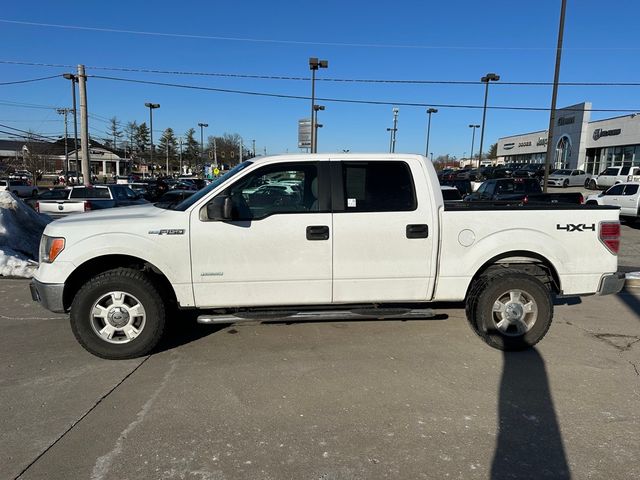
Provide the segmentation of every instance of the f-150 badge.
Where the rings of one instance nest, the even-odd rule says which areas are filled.
[[[595,233],[595,224],[588,225],[582,224],[569,224],[563,225],[557,224],[557,230],[565,230],[568,232],[575,232],[573,231],[582,232],[588,230],[594,231]]]
[[[184,229],[162,229],[158,230],[151,230],[147,233],[157,235],[183,235],[185,231]]]

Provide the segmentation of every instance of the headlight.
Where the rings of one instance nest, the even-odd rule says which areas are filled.
[[[40,263],[52,263],[57,257],[64,249],[65,245],[65,239],[61,237],[50,237],[46,235],[42,235],[40,243],[39,252],[39,259]]]

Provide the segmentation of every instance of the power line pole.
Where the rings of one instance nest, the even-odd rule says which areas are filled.
[[[64,115],[64,136],[65,158],[65,164],[66,176],[68,176],[69,167],[68,142],[68,133],[67,116],[71,109],[65,108],[57,109],[57,113]]]
[[[391,138],[390,153],[395,153],[396,139],[397,126],[399,109],[395,106],[393,109],[393,127],[391,130]]]
[[[183,175],[182,160],[182,137],[179,137],[179,157],[180,171],[180,175]]]
[[[555,115],[558,86],[560,71],[564,29],[566,5],[566,0],[562,0],[557,45],[556,59],[554,77],[552,97],[551,107],[548,132],[547,148],[545,164],[543,192],[546,193],[552,153],[554,152],[553,142],[552,144],[555,119]]]
[[[85,186],[90,186],[91,184],[90,158],[89,143],[89,130],[88,121],[87,98],[86,83],[85,66],[80,64],[77,68],[77,74],[79,82],[80,105],[81,121],[81,138],[82,160],[81,168],[83,175],[83,182]]]
[[[253,140],[252,141],[252,149],[253,157],[257,156],[256,155],[256,143],[255,139]]]

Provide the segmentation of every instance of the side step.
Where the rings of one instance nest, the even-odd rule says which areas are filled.
[[[197,322],[203,324],[237,323],[242,322],[278,322],[282,321],[291,322],[314,321],[338,321],[361,320],[392,319],[410,320],[419,319],[429,319],[435,317],[435,312],[431,309],[383,308],[362,308],[364,309],[342,310],[298,311],[274,311],[270,310],[237,312],[233,314],[208,314],[198,316]]]

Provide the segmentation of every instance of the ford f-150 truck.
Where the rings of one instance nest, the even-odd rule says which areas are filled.
[[[490,346],[505,350],[522,350],[540,341],[552,324],[554,296],[616,293],[623,287],[624,275],[617,272],[620,227],[617,208],[602,206],[491,206],[470,203],[445,205],[433,166],[424,156],[391,154],[314,154],[256,158],[240,164],[208,186],[179,203],[164,208],[152,204],[99,211],[65,217],[46,226],[40,248],[40,263],[31,285],[32,297],[53,312],[70,312],[72,331],[86,350],[105,358],[129,358],[150,353],[163,335],[167,316],[177,309],[197,309],[202,323],[280,320],[295,321],[320,318],[411,318],[428,314],[429,302],[465,302],[469,323],[476,334]],[[291,190],[275,190],[268,195],[257,195],[252,186],[259,182],[294,185]]]

